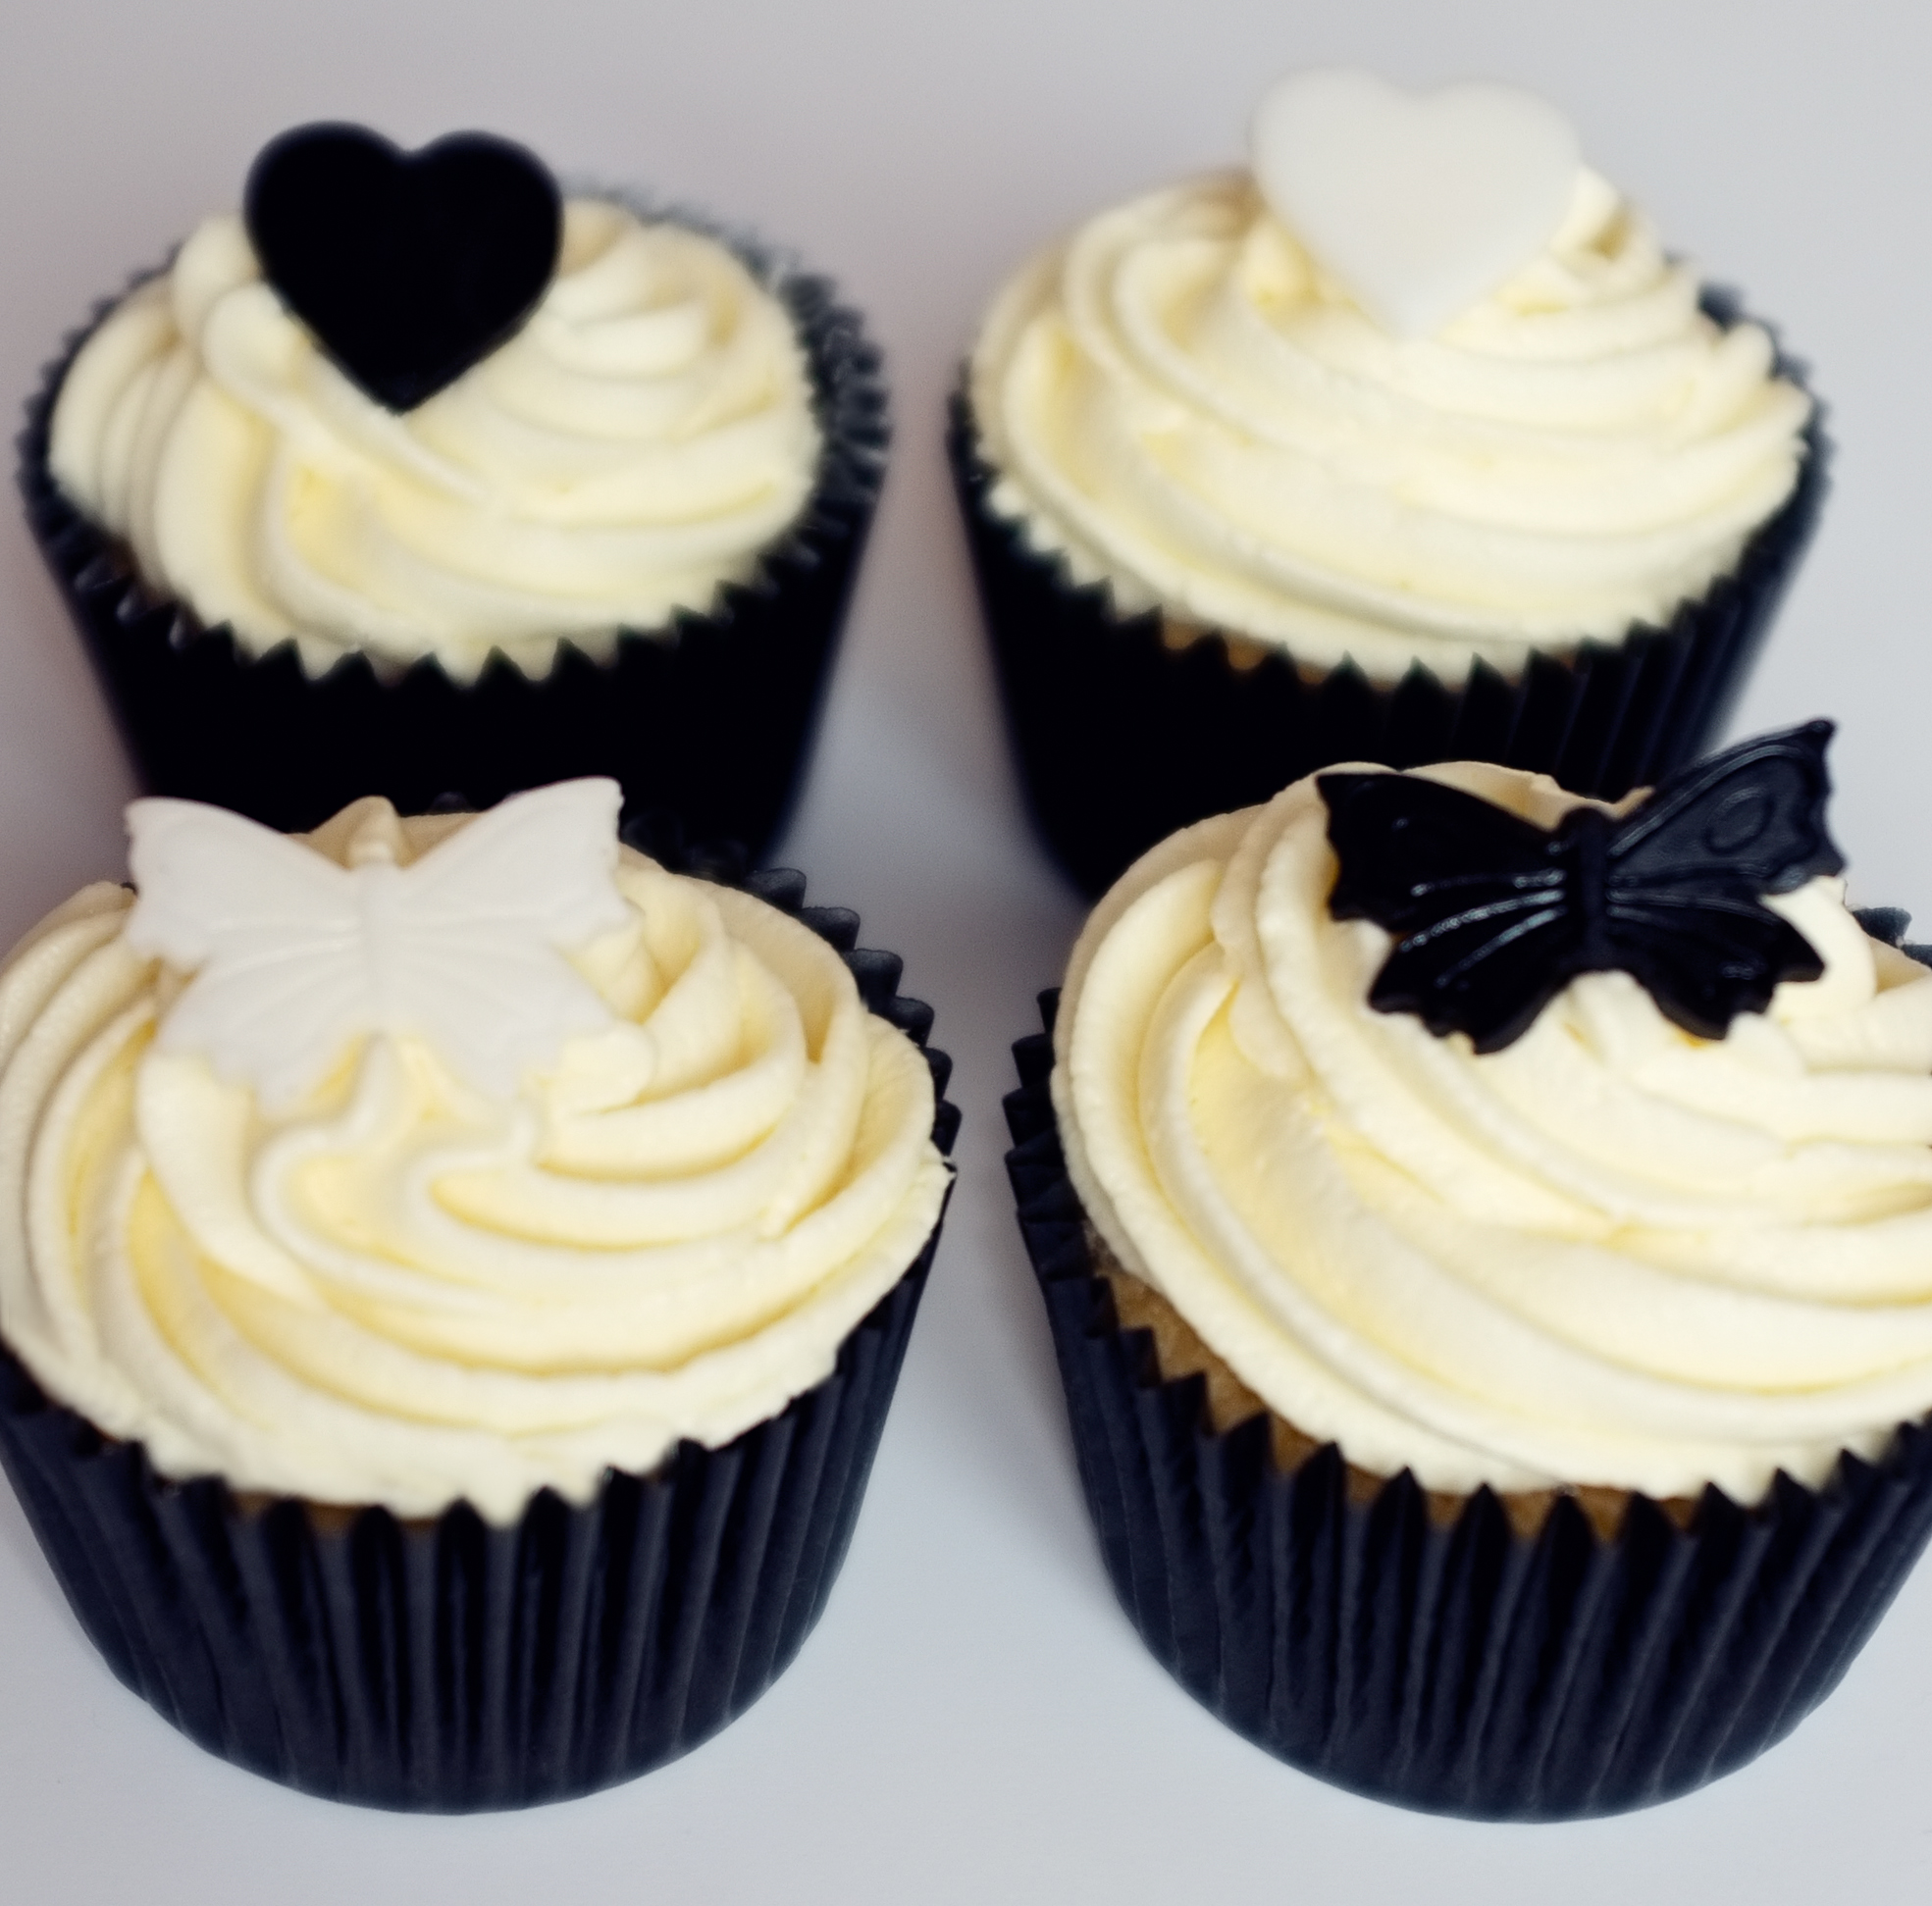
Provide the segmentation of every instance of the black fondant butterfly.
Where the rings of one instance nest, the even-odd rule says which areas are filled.
[[[1823,962],[1802,936],[1760,901],[1845,865],[1823,822],[1829,784],[1823,756],[1833,724],[1817,722],[1740,745],[1669,778],[1622,821],[1590,806],[1574,809],[1547,832],[1481,798],[1409,774],[1331,773],[1318,778],[1340,869],[1329,906],[1335,919],[1369,918],[1397,937],[1369,996],[1379,1010],[1419,1014],[1434,1033],[1465,1032],[1485,1054],[1511,1044],[1573,975],[1619,968],[1635,976],[1671,1019],[1697,1036],[1720,1038],[1737,1012],[1763,1009],[1780,980],[1818,978]]]

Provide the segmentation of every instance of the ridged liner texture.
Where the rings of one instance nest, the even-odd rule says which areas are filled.
[[[1786,585],[1813,532],[1826,489],[1830,442],[1814,406],[1799,484],[1785,505],[1753,535],[1735,569],[1661,627],[1638,626],[1619,644],[1589,641],[1568,651],[1537,652],[1514,678],[1480,660],[1460,686],[1443,682],[1419,660],[1393,685],[1375,683],[1351,660],[1324,671],[1306,670],[1284,650],[1238,668],[1222,634],[1195,634],[1178,648],[1166,642],[1161,610],[1123,618],[1103,584],[1074,585],[1063,557],[1031,548],[1021,528],[990,505],[996,474],[981,456],[965,389],[952,398],[949,453],[1023,793],[1039,836],[1079,889],[1094,899],[1153,844],[1200,818],[1260,802],[1317,768],[1356,759],[1402,767],[1468,757],[1545,772],[1576,793],[1615,799],[1701,754],[1719,733],[1760,648]],[[1743,315],[1733,295],[1707,291],[1705,312],[1726,325]],[[1804,368],[1779,356],[1779,373],[1802,385]]]
[[[1408,1472],[1384,1480],[1352,1468],[1331,1443],[1287,1472],[1278,1466],[1265,1414],[1216,1432],[1201,1373],[1164,1381],[1149,1331],[1121,1329],[1110,1285],[1094,1271],[1084,1213],[1066,1171],[1049,1092],[1054,993],[1041,997],[1048,1032],[1015,1044],[1022,1085],[1004,1102],[1016,1147],[1006,1156],[1021,1228],[1051,1323],[1082,1487],[1121,1606],[1158,1661],[1216,1717],[1268,1752],[1335,1785],[1408,1808],[1488,1820],[1564,1820],[1619,1813],[1681,1795],[1746,1764],[1783,1737],[1833,1689],[1902,1585],[1932,1531],[1932,1429],[1907,1423],[1876,1464],[1847,1454],[1817,1491],[1779,1474],[1765,1500],[1749,1510],[1706,1486],[1686,1528],[1649,1498],[1635,1494],[1613,1539],[1603,1539],[1574,1498],[1560,1495],[1534,1534],[1518,1533],[1500,1498],[1480,1488],[1445,1521]]]
[[[544,1489],[512,1526],[495,1526],[462,1502],[432,1520],[235,1495],[219,1477],[177,1482],[155,1473],[142,1445],[106,1440],[80,1416],[47,1399],[20,1362],[0,1344],[0,1458],[73,1611],[117,1676],[199,1745],[253,1772],[323,1797],[398,1810],[467,1813],[564,1799],[628,1779],[698,1745],[749,1707],[793,1659],[822,1611],[851,1538],[940,1231],[938,1223],[914,1262],[842,1345],[834,1372],[772,1417],[714,1451],[686,1440],[650,1475],[613,1472],[582,1509]],[[943,1096],[951,1059],[926,1046],[932,1008],[897,994],[899,956],[856,947],[857,915],[804,904],[805,878],[782,868],[731,880],[806,922],[844,956],[869,1008],[921,1045]],[[712,879],[742,871],[742,850],[668,855],[662,828],[641,845]],[[933,1138],[950,1153],[960,1112],[941,1096]]]
[[[138,576],[127,546],[94,526],[63,495],[46,465],[53,402],[77,351],[119,298],[104,302],[49,368],[17,443],[27,520],[82,635],[141,779],[148,792],[223,804],[286,832],[312,829],[354,798],[377,792],[412,813],[453,789],[481,807],[518,790],[582,775],[610,774],[623,785],[627,811],[673,809],[697,837],[745,841],[756,857],[777,837],[798,791],[881,484],[889,431],[880,353],[827,279],[805,272],[782,254],[691,212],[637,201],[631,209],[697,229],[729,245],[792,315],[807,351],[825,448],[813,490],[798,525],[762,556],[755,579],[723,590],[711,614],[679,613],[665,631],[622,634],[605,663],[565,642],[548,676],[534,680],[496,653],[472,684],[455,683],[433,656],[393,672],[357,653],[311,681],[289,642],[254,657],[226,625],[205,628],[184,603],[159,598]]]

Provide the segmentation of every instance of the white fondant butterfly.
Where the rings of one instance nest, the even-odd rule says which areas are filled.
[[[550,1059],[568,1037],[609,1024],[611,1011],[561,953],[630,918],[614,881],[620,789],[611,779],[582,779],[510,797],[406,866],[398,866],[382,828],[360,830],[347,867],[307,846],[221,808],[170,798],[139,799],[128,807],[131,871],[139,894],[125,930],[130,947],[194,975],[162,1018],[158,1039],[163,1050],[202,1052],[222,1076],[251,1085],[267,1109],[285,1108],[322,1079],[354,1039],[374,1033],[420,1035],[465,1082],[500,1098],[512,1092],[524,1067]]]

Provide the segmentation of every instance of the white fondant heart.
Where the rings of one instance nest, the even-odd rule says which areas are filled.
[[[1463,82],[1416,97],[1367,73],[1325,69],[1289,76],[1267,93],[1254,120],[1251,142],[1253,174],[1270,208],[1381,327],[1404,337],[1433,335],[1530,261],[1557,230],[1570,199],[1581,156],[1574,129],[1557,110],[1520,89],[1488,82]]]

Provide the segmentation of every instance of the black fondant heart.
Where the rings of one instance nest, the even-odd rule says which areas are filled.
[[[268,281],[341,369],[378,402],[394,411],[410,410],[445,386],[514,333],[539,301],[555,271],[562,208],[555,182],[541,162],[517,144],[483,133],[456,133],[410,155],[359,126],[320,124],[294,129],[264,147],[250,173],[244,198],[245,225]]]

